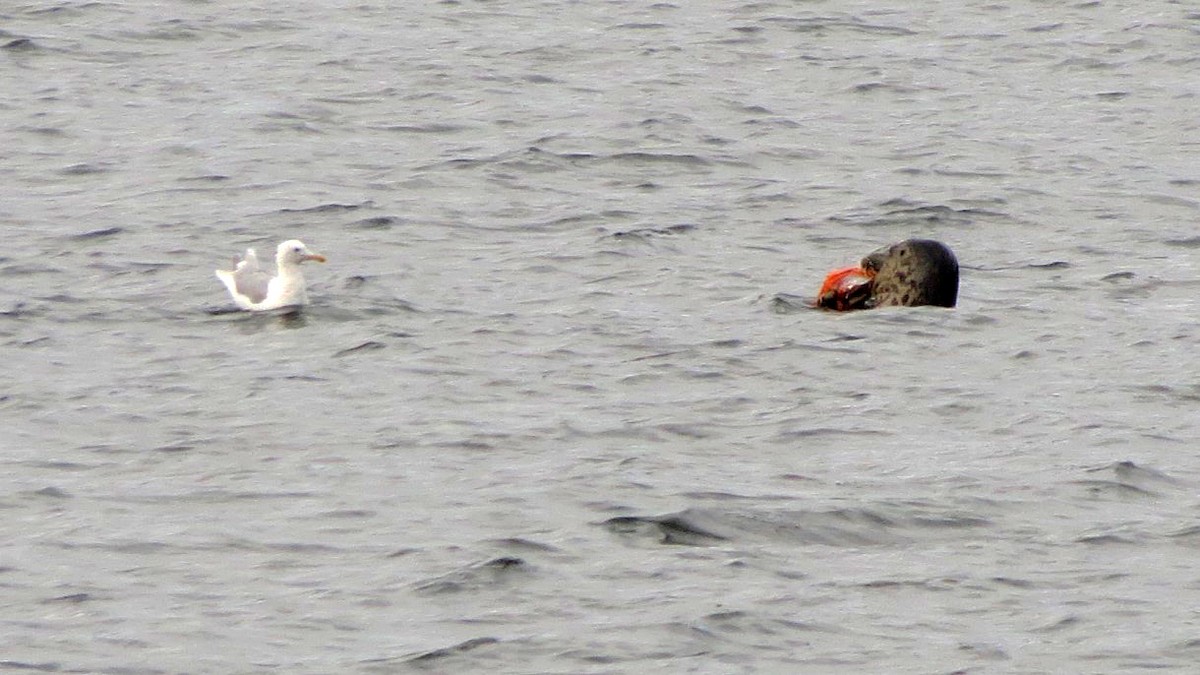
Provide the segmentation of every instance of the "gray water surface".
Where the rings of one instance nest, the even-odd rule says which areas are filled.
[[[1200,655],[1199,498],[1200,292],[1200,13],[1186,3],[589,2],[281,3],[213,1],[172,3],[28,2],[0,7],[0,462],[0,666],[10,671],[123,673],[658,672],[1050,673],[1192,672]],[[964,264],[959,306],[838,314],[778,309],[776,294],[812,295],[826,272],[889,242],[916,236],[945,240]],[[313,305],[298,318],[212,313],[230,303],[212,271],[251,245],[264,252],[295,236],[331,261],[306,267]]]

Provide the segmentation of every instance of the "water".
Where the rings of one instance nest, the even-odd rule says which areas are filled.
[[[33,2],[2,8],[0,313],[2,502],[0,661],[10,670],[127,673],[330,672],[1191,672],[1200,652],[1195,626],[1200,369],[1197,365],[1198,13],[1174,2],[1045,4],[665,3],[241,3],[215,1],[145,5]],[[776,293],[812,294],[825,271],[910,235],[945,240],[964,263],[959,308],[837,313],[775,311]],[[293,236],[331,259],[307,268],[313,307],[298,319],[209,313],[229,303],[212,270],[249,245],[265,250]]]

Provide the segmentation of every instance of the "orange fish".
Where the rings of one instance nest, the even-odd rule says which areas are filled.
[[[834,270],[827,275],[816,299],[816,307],[844,311],[866,308],[871,296],[874,272],[859,266],[854,266]]]

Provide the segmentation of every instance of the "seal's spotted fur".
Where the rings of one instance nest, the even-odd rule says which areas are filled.
[[[945,307],[954,307],[957,299],[959,272],[957,259],[947,246],[934,240],[909,239],[877,250],[863,258],[861,265],[866,271],[874,273],[871,296],[866,305],[871,307],[931,305]]]

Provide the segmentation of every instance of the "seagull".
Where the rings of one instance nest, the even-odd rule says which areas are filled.
[[[217,277],[225,286],[239,309],[250,311],[266,311],[289,307],[298,307],[307,303],[305,283],[299,264],[306,261],[327,262],[324,256],[313,253],[299,240],[288,240],[279,244],[276,253],[276,275],[272,276],[261,268],[254,248],[247,249],[243,260],[234,259],[234,270],[214,270]]]

